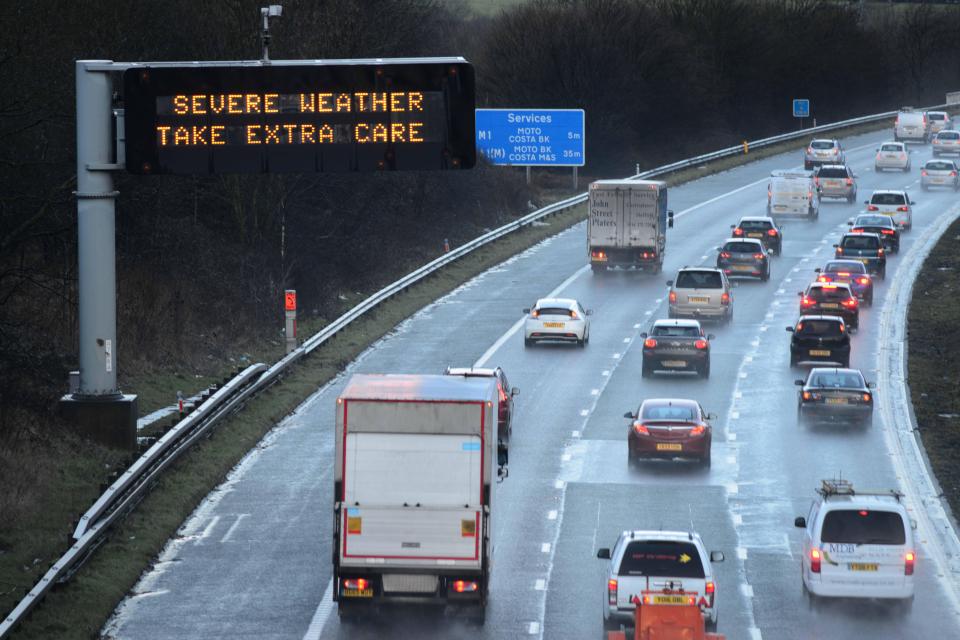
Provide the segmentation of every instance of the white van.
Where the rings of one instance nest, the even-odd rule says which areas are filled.
[[[929,123],[925,112],[915,111],[908,107],[904,107],[898,113],[894,125],[894,141],[918,141],[924,143],[929,142]]]
[[[806,518],[796,517],[795,526],[804,530],[801,569],[804,590],[812,604],[819,597],[900,599],[907,608],[911,605],[914,595],[914,574],[916,563],[916,550],[912,522],[901,500],[902,494],[895,491],[856,491],[848,480],[824,480]]]
[[[814,221],[818,216],[821,197],[820,190],[814,180],[812,172],[804,171],[773,171],[768,186],[768,199],[767,212],[768,216],[779,215],[803,215]]]

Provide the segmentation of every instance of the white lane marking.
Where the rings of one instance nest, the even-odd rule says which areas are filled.
[[[727,492],[732,495],[735,495],[739,493],[739,489],[737,484],[735,483],[728,483],[726,486]]]
[[[610,371],[609,370],[605,370],[600,374],[605,377],[606,377],[610,375]]]
[[[736,465],[737,460],[736,456],[731,455],[726,458],[728,464],[732,465]]]
[[[548,520],[556,520],[558,516],[558,511],[556,510],[550,510],[547,515]]]
[[[737,547],[737,555],[739,559],[743,561],[747,560],[748,552],[747,548],[743,547]]]
[[[545,586],[546,584],[544,579],[537,579],[535,582],[534,590],[541,591],[545,590]]]
[[[528,628],[528,634],[535,635],[539,634],[540,630],[540,623],[535,621],[529,623]]]
[[[636,329],[637,329],[641,328],[641,324],[637,323],[639,324],[634,324],[633,328]]]
[[[232,536],[236,529],[243,519],[252,515],[248,513],[241,513],[243,514],[238,514],[236,519],[230,527],[224,536],[220,540],[221,543],[227,542]]]
[[[580,416],[582,417],[586,417],[588,414],[589,416],[589,411],[590,410],[584,409],[580,411]]]
[[[735,433],[728,433],[726,438],[730,441],[736,441],[737,439],[737,434]]]
[[[552,546],[550,542],[546,542],[541,544],[541,552],[544,553],[549,553],[551,549],[551,545]]]
[[[315,612],[308,628],[302,640],[319,640],[324,627],[333,609],[332,593],[333,589],[333,579],[331,576],[323,596]]]
[[[734,398],[738,399],[742,398],[742,392],[740,391],[736,391],[734,394]]]
[[[750,640],[762,640],[762,636],[760,628],[755,627],[750,627],[748,630],[751,636]]]
[[[753,587],[749,584],[743,583],[741,586],[741,591],[744,597],[751,599],[754,597]]]
[[[748,376],[747,372],[743,371],[742,370],[739,374],[739,378],[742,379],[748,378],[746,377]]]
[[[631,339],[632,338],[627,337],[626,336],[623,340],[624,343],[629,343]]]
[[[579,430],[573,430],[571,434],[573,438],[580,438],[580,437],[581,434]]]
[[[743,522],[743,518],[741,514],[733,514],[732,519],[733,519],[733,523],[735,527],[738,527],[742,526]]]
[[[740,415],[739,411],[731,411],[730,417],[732,418],[730,419],[739,419]]]
[[[675,214],[674,218],[677,219],[682,217],[688,213],[696,210],[734,194],[741,192],[745,190],[768,182],[769,178],[765,178],[749,183],[738,188],[719,195],[690,207]]]
[[[505,343],[518,331],[522,328],[525,318],[521,318],[494,342],[480,358],[474,363],[473,367],[482,367],[496,352]],[[587,264],[576,271],[553,290],[544,297],[551,298],[555,297],[565,289],[578,278],[590,269],[590,265]]]
[[[646,316],[648,316],[652,315],[652,311],[648,310],[644,312],[645,317]]]
[[[567,462],[571,460],[571,456],[572,457],[570,453],[565,453],[563,454],[562,454],[561,458],[563,462]]]
[[[745,362],[752,362],[753,360],[753,356],[749,356],[749,355],[744,358]]]
[[[614,353],[612,357],[612,358],[617,359],[618,359],[622,356],[621,355],[620,353]]]
[[[209,523],[196,539],[194,542],[194,545],[200,545],[203,541],[205,539],[211,535],[214,528],[218,523],[221,516],[217,515],[212,518]]]
[[[562,480],[560,480],[559,479],[555,481],[555,485],[554,485],[556,489],[563,489],[565,486],[565,482]]]
[[[161,590],[142,592],[144,593],[136,593],[130,596],[131,599],[135,599],[153,597],[157,596],[164,595],[171,591],[168,589],[159,589]]]
[[[592,396],[596,396],[599,395],[600,391],[600,390],[595,388],[590,390],[592,391],[590,392]]]

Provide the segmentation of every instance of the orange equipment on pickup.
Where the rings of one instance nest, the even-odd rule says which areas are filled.
[[[697,605],[697,594],[689,592],[661,591],[643,591],[642,598],[635,596],[632,601],[635,605],[633,640],[725,640],[725,635],[706,632],[702,613]],[[612,631],[607,633],[607,640],[628,640],[627,631]]]

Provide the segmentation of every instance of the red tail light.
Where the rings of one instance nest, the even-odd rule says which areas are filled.
[[[810,550],[811,570],[812,573],[821,573],[821,565],[822,555],[819,549],[814,548]]]
[[[878,211],[879,209],[877,206],[873,205],[868,205],[867,210],[870,211]]]
[[[862,285],[866,285],[870,283],[870,282],[869,278],[865,277],[861,277],[857,279],[857,283],[861,284]]]
[[[608,604],[614,607],[617,603],[617,597],[618,581],[615,579],[608,579]]]
[[[708,341],[701,339],[699,339],[695,341],[695,348],[698,349],[702,350],[707,349],[708,345]]]
[[[475,592],[478,590],[479,584],[475,581],[455,580],[452,584],[453,589],[456,593]]]
[[[777,230],[773,229],[769,229],[767,232],[767,235],[772,237],[776,237],[778,234]]]
[[[721,296],[721,304],[724,305],[729,305],[730,301],[730,295],[727,293],[723,293]]]
[[[914,574],[915,561],[916,557],[914,552],[907,552],[905,555],[905,566],[904,575],[910,576]]]
[[[703,433],[704,433],[706,427],[702,424],[695,426],[690,430],[690,435],[699,435]]]
[[[730,258],[731,256],[732,255],[728,252],[724,251],[720,253],[720,257],[726,259]]]
[[[733,235],[736,236],[742,236],[744,232],[741,228],[735,228],[733,231]]]
[[[906,212],[908,211],[908,207],[906,206],[901,206],[897,208],[898,213],[899,212]]]
[[[950,174],[951,177],[957,177],[958,173],[957,171],[951,171]]]
[[[814,181],[817,186],[821,185],[820,184],[820,180],[819,176],[818,176],[814,178]]]
[[[591,256],[594,258],[601,259],[601,260],[606,258],[607,257],[604,251],[600,250],[595,250],[591,252]]]
[[[806,307],[811,306],[816,302],[806,296],[804,296],[801,300],[801,306]]]
[[[531,317],[534,318],[538,318],[540,314],[539,312],[540,311],[535,309],[531,311]]]
[[[802,391],[802,396],[804,400],[810,400],[812,396],[812,395],[809,391]]]
[[[884,255],[884,250],[883,248],[879,248],[877,252],[879,257]]]
[[[851,308],[856,308],[858,305],[858,299],[854,297],[842,301],[841,305]]]
[[[651,349],[656,347],[657,345],[657,341],[653,338],[646,338],[643,344],[645,348],[649,348]]]
[[[670,304],[671,303],[676,303],[677,299],[677,295],[674,291],[670,291],[668,296]]]
[[[638,434],[649,435],[649,430],[643,423],[637,422],[634,425],[634,429]]]
[[[358,578],[356,579],[345,579],[343,582],[343,589],[360,590],[364,590],[370,587],[370,583],[368,579]]]
[[[847,186],[852,186],[853,184],[853,179],[851,178],[847,178],[845,181]]]
[[[817,280],[818,282],[827,283],[832,281],[832,277],[824,275],[820,275]]]
[[[895,231],[891,229],[881,229],[881,233],[884,235],[894,235]]]
[[[838,255],[843,254],[843,248],[841,247],[837,247],[835,250],[836,254]]]
[[[870,402],[872,398],[870,393],[862,394],[862,400],[865,402]]]
[[[575,310],[570,310],[569,313],[569,317],[572,319],[578,319],[578,315]]]
[[[863,233],[865,229],[861,228],[851,228],[850,232],[853,233]]]
[[[755,253],[754,255],[753,253],[753,258],[757,260],[761,260],[765,257],[764,254],[760,253]]]
[[[807,153],[809,154],[813,154],[813,149],[812,147],[808,147],[807,149]]]
[[[712,608],[714,604],[715,590],[716,590],[715,583],[711,581],[707,581],[705,585],[705,594],[708,600],[708,606]]]
[[[928,174],[926,170],[924,169],[922,169],[921,172],[921,176],[922,176],[926,177]]]
[[[808,191],[808,199],[812,199],[813,193],[812,191]]]

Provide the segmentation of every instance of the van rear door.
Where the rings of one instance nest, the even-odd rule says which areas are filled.
[[[913,550],[907,548],[907,524],[899,512],[893,511],[866,509],[834,509],[825,514],[820,535],[823,557],[821,573],[824,583],[854,586],[900,587],[905,581],[905,553]]]

